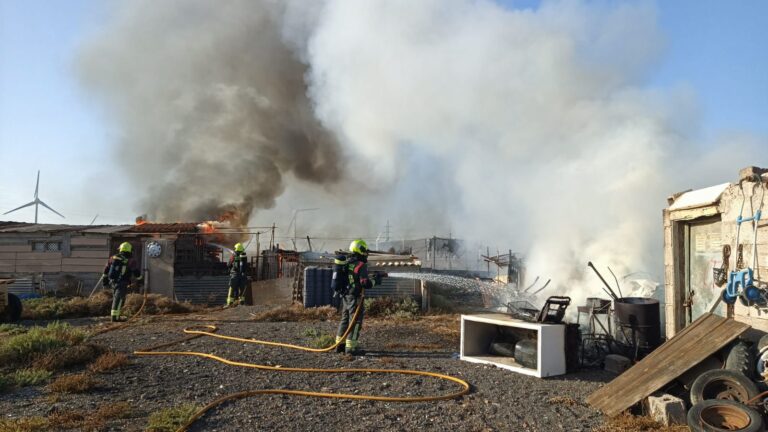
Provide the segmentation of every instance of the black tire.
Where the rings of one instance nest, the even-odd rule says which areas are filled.
[[[759,392],[755,383],[741,373],[725,369],[711,370],[700,375],[693,383],[691,387],[690,396],[691,404],[695,405],[705,400],[724,399],[744,403],[756,396]]]
[[[763,351],[764,349],[768,348],[768,334],[762,336],[758,342],[756,346],[756,351],[759,353]]]
[[[20,320],[23,308],[21,300],[15,295],[9,292],[8,297],[8,317],[10,322],[16,322]]]
[[[749,378],[753,378],[755,370],[755,356],[751,345],[744,341],[738,340],[731,345],[726,355],[724,368],[741,373]]]
[[[758,412],[751,408],[736,402],[727,400],[705,400],[693,406],[689,411],[687,417],[687,424],[693,432],[727,432],[731,431],[748,432],[759,432],[764,430],[762,417]]]

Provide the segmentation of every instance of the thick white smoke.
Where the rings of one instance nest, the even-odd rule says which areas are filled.
[[[547,293],[569,292],[579,304],[587,294],[600,294],[599,283],[586,269],[587,261],[611,267],[620,275],[644,269],[659,276],[662,258],[661,212],[669,192],[731,180],[739,166],[756,163],[725,140],[711,153],[693,142],[699,131],[695,96],[688,91],[664,92],[648,88],[647,81],[663,54],[663,37],[651,2],[610,3],[546,0],[537,9],[515,10],[484,0],[361,1],[329,0],[323,3],[252,1],[188,2],[139,3],[127,8],[87,54],[85,78],[116,112],[128,140],[121,147],[129,172],[145,173],[148,168],[165,173],[162,178],[143,178],[138,184],[153,191],[147,200],[159,213],[187,215],[201,207],[225,208],[228,203],[263,209],[278,205],[274,213],[257,213],[256,220],[304,207],[324,208],[301,222],[329,235],[350,236],[370,234],[387,219],[414,236],[452,231],[456,235],[528,253],[528,274],[554,279]],[[128,152],[137,146],[156,152],[154,158]],[[226,173],[231,159],[247,178]]]
[[[610,266],[620,275],[644,269],[658,275],[662,258],[661,215],[665,197],[692,180],[683,174],[683,166],[699,165],[700,156],[691,138],[697,131],[695,101],[687,92],[664,94],[645,88],[648,74],[656,65],[664,44],[653,6],[645,2],[612,5],[567,1],[544,2],[538,10],[510,10],[490,1],[436,0],[371,2],[331,1],[324,10],[309,44],[310,88],[320,118],[374,175],[387,181],[408,174],[398,156],[402,146],[415,144],[443,160],[443,172],[458,185],[460,212],[445,216],[465,235],[528,250],[528,274],[554,278],[548,293],[569,292],[578,303],[589,294],[601,294],[599,281],[585,268],[588,261]],[[728,165],[728,180],[741,165]],[[711,178],[711,172],[698,172],[699,176]]]

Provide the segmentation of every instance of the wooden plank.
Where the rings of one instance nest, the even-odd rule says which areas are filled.
[[[71,258],[98,258],[109,259],[109,252],[107,249],[99,250],[81,250],[73,249],[70,255]]]
[[[670,220],[675,221],[687,220],[691,220],[703,217],[717,215],[719,212],[716,205],[702,207],[689,209],[674,210],[670,212]]]
[[[32,245],[28,244],[23,245],[19,244],[20,245],[0,245],[0,252],[26,252],[31,251],[31,246]]]
[[[107,260],[107,258],[99,259],[101,258],[62,258],[61,262],[63,266],[67,265],[82,266],[98,266],[105,267]]]
[[[17,272],[61,272],[61,264],[52,265],[32,264],[17,264],[15,270]]]
[[[61,259],[62,257],[61,252],[16,252],[16,260],[42,260]]]
[[[61,265],[61,258],[41,259],[27,259],[23,260],[19,259],[16,260],[16,265]]]
[[[706,314],[693,323],[623,374],[593,393],[587,398],[587,402],[609,416],[614,416],[627,409],[655,391],[661,388],[733,340],[750,327],[748,325],[714,315]]]
[[[0,252],[0,260],[15,260],[16,256],[16,253],[14,252]]]
[[[61,272],[65,272],[76,273],[80,272],[97,273],[102,273],[104,269],[104,265],[98,266],[85,266],[69,265],[65,265],[61,267]]]
[[[107,246],[107,237],[71,237],[70,244],[74,246],[80,245],[83,246]]]
[[[647,379],[655,374],[654,369],[657,365],[661,365],[676,353],[682,352],[682,348],[689,348],[692,343],[698,341],[698,337],[705,332],[712,331],[721,322],[716,319],[711,319],[706,315],[687,327],[677,336],[660,347],[643,360],[615,380],[603,389],[610,386],[615,382],[619,382],[631,380],[647,381]],[[599,396],[603,395],[605,401],[609,401],[615,398],[615,394],[601,389],[588,397],[588,401],[593,401],[597,404],[600,403]],[[690,335],[694,335],[693,339],[689,340]]]

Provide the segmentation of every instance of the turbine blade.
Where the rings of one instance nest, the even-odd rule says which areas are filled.
[[[35,192],[34,196],[37,200],[38,196],[39,188],[39,184],[40,170],[38,170],[37,174],[37,178]]]
[[[21,209],[27,207],[34,205],[36,202],[37,201],[32,201],[34,202],[31,202],[16,208],[7,212],[3,213],[4,215]]]
[[[63,218],[65,218],[66,217],[56,211],[43,202],[39,200],[38,199],[39,204],[45,207],[56,214]]]

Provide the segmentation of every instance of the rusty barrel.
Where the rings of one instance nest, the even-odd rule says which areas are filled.
[[[635,348],[642,355],[648,353],[660,345],[661,340],[660,329],[660,307],[658,299],[639,297],[623,297],[614,301],[614,310],[616,322],[616,335],[619,340]]]

